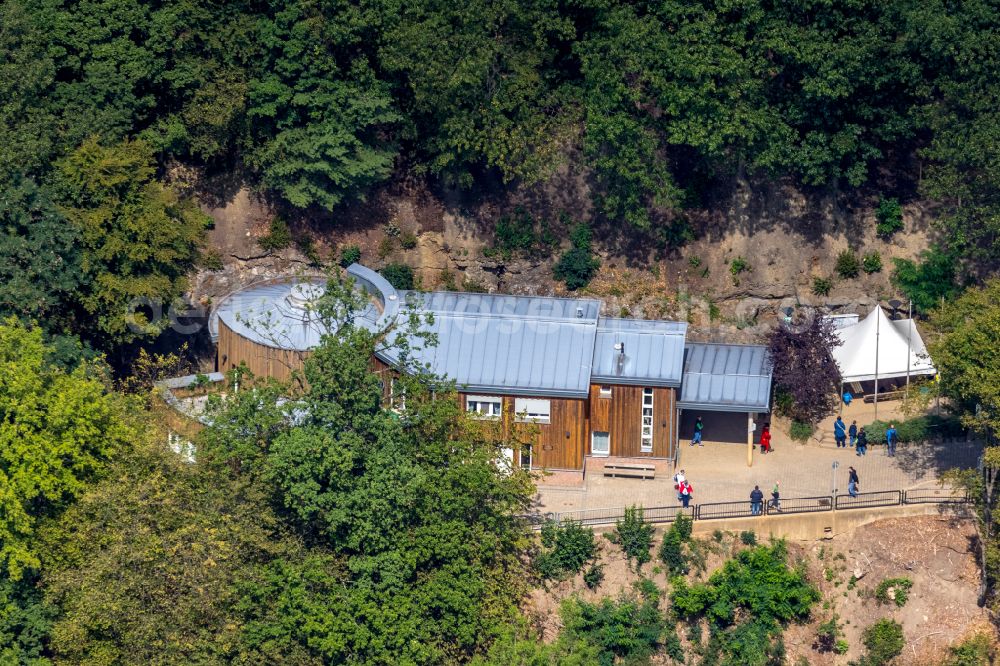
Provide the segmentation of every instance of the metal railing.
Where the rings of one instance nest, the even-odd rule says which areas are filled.
[[[711,520],[762,516],[849,510],[926,503],[953,504],[965,504],[971,501],[966,494],[946,488],[904,490],[899,490],[859,493],[855,496],[844,494],[822,496],[781,498],[777,508],[770,497],[764,497],[759,515],[754,513],[754,508],[749,500],[695,504],[686,509],[679,505],[650,507],[643,507],[644,519],[650,523],[672,523],[678,514],[685,513],[695,520]],[[528,515],[524,518],[536,528],[548,520],[560,522],[571,520],[586,526],[611,525],[624,518],[626,507],[615,507]]]

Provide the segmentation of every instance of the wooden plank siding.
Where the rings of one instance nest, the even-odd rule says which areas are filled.
[[[657,387],[653,389],[654,414],[653,423],[653,451],[641,452],[641,419],[643,386],[611,385],[612,397],[600,398],[600,386],[595,384],[590,387],[590,431],[610,432],[610,456],[666,458],[673,454],[673,442],[675,438],[676,389]],[[589,455],[589,440],[586,448]]]
[[[234,332],[220,319],[218,323],[219,334],[217,345],[217,367],[219,372],[226,372],[239,366],[242,361],[257,378],[270,377],[282,382],[288,381],[295,370],[301,371],[305,360],[311,352],[279,349],[254,342]]]
[[[537,398],[550,400],[550,422],[533,424],[538,431],[532,446],[532,466],[539,469],[568,470],[583,470],[584,456],[589,446],[589,432],[587,428],[587,399]],[[507,425],[516,417],[515,404],[516,396],[502,396],[502,417]],[[462,407],[466,408],[466,394],[460,394]],[[515,452],[515,461],[519,461],[519,452]],[[484,395],[482,392],[472,395]]]

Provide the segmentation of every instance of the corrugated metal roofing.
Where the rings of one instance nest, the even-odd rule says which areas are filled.
[[[772,371],[766,347],[753,345],[735,345],[688,343],[681,394],[678,406],[684,409],[700,409],[710,411],[749,411],[764,412],[769,411],[769,403]]]
[[[432,314],[432,322],[423,324],[421,330],[436,336],[438,345],[411,349],[410,360],[428,366],[433,373],[455,381],[462,390],[521,395],[585,397],[589,390],[592,357],[600,302],[596,300],[442,292],[400,292],[401,317],[412,312]],[[394,353],[390,350],[383,353],[386,362],[395,363]]]
[[[593,357],[593,382],[598,382],[652,386],[669,386],[676,387],[681,385],[687,324],[682,322],[636,320],[632,319],[602,318],[599,323]],[[619,369],[619,351],[615,349],[618,344],[624,344],[624,361]]]

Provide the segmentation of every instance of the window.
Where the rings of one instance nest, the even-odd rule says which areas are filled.
[[[532,445],[529,443],[523,443],[520,448],[520,466],[524,469],[531,469],[532,459]]]
[[[641,430],[640,452],[652,452],[653,448],[653,414],[654,400],[652,388],[644,388],[642,397]]]
[[[515,411],[517,420],[523,422],[546,423],[550,423],[550,401],[539,399],[529,399],[515,398]]]
[[[602,432],[596,431],[592,433],[592,448],[591,453],[595,456],[608,456],[610,453],[610,436],[609,432]]]
[[[500,418],[502,411],[502,399],[498,396],[491,396],[471,395],[466,397],[466,410],[482,418]]]
[[[599,397],[604,398],[611,398],[612,394],[612,387],[607,385],[601,385],[599,392]]]

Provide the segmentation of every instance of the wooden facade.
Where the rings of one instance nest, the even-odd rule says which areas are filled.
[[[261,344],[248,339],[231,330],[221,318],[218,322],[217,359],[217,368],[219,372],[226,372],[244,363],[256,377],[270,377],[283,382],[288,381],[295,371],[301,371],[305,361],[312,352],[281,349]]]
[[[610,433],[610,456],[664,458],[671,457],[676,436],[676,392],[675,388],[653,387],[653,432],[652,451],[641,451],[642,401],[644,387],[627,385],[610,385],[611,397],[601,397],[601,385],[591,385],[589,398],[590,412],[590,431]]]

